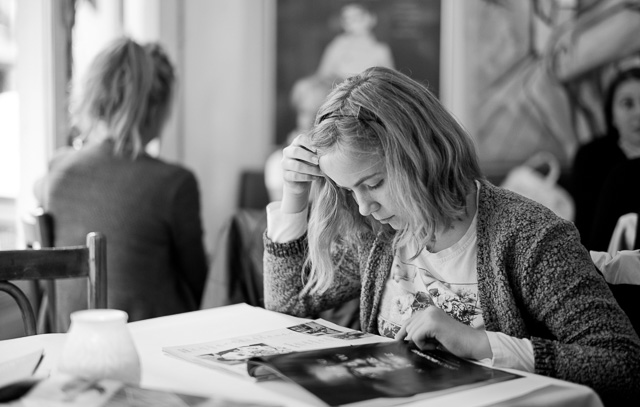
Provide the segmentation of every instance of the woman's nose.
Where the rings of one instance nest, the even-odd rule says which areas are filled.
[[[362,216],[368,216],[379,209],[380,205],[374,200],[366,194],[356,194],[355,197],[358,204],[359,211]]]

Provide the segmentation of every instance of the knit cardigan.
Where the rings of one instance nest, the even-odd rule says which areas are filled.
[[[530,339],[534,346],[535,373],[590,386],[605,400],[631,398],[640,394],[640,340],[603,279],[597,272],[586,249],[580,243],[579,233],[572,223],[558,217],[545,207],[514,193],[481,181],[477,220],[477,260],[478,294],[487,331],[501,332],[514,337]],[[362,330],[377,334],[376,318],[386,282],[392,266],[393,254],[390,245],[374,237],[359,247],[358,252],[342,256],[339,270],[330,289],[321,294],[300,296],[303,287],[302,266],[307,250],[306,235],[288,243],[274,243],[265,235],[264,277],[265,308],[297,316],[314,317],[322,310],[331,308],[349,299],[360,296],[360,317]]]

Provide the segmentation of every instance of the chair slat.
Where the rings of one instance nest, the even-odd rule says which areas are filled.
[[[61,278],[84,277],[89,276],[90,272],[89,265],[89,248],[82,246],[78,246],[69,249],[45,248],[37,250],[15,250],[1,251],[0,260],[0,280],[17,280],[56,279]]]

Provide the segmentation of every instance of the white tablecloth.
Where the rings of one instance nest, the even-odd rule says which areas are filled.
[[[238,400],[246,400],[285,406],[322,406],[322,403],[305,391],[291,384],[282,382],[268,382],[258,383],[220,371],[193,364],[167,355],[162,352],[162,347],[199,343],[276,329],[289,326],[301,320],[297,318],[242,304],[233,305],[130,323],[128,325],[140,356],[142,368],[141,387],[166,390],[197,395],[211,395]],[[517,372],[526,378],[480,387],[406,405],[411,406],[486,406],[490,405],[507,406],[563,406],[598,407],[602,405],[598,397],[590,388],[541,376]],[[66,339],[66,334],[46,334],[10,340],[0,341],[0,362],[11,359],[38,348],[44,348],[45,356],[35,375],[45,376],[56,371],[58,358]]]

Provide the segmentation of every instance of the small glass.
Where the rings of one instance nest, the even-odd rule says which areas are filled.
[[[125,311],[111,309],[95,309],[75,312],[71,314],[71,323],[58,367],[61,372],[91,380],[112,379],[135,385],[139,385],[141,377],[141,368],[138,354],[127,325],[128,315]]]

